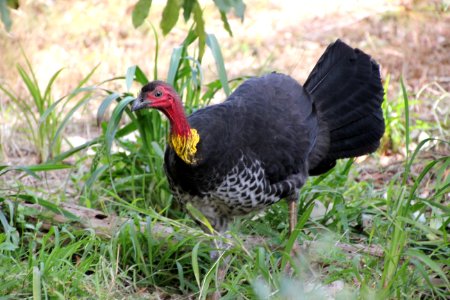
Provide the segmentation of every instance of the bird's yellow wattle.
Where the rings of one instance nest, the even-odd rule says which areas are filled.
[[[179,135],[175,134],[170,134],[170,142],[172,147],[177,154],[182,160],[188,164],[195,164],[196,162],[195,155],[197,151],[197,145],[200,140],[200,137],[196,129],[190,129],[190,134],[186,136]]]

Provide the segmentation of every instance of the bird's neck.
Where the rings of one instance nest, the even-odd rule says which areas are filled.
[[[177,100],[171,109],[165,112],[169,120],[171,125],[171,129],[169,139],[169,144],[174,150],[179,157],[186,163],[192,165],[196,163],[197,145],[200,139],[200,137],[196,129],[190,127],[186,115],[182,106],[181,101]]]

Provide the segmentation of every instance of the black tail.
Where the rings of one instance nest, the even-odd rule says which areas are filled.
[[[329,46],[321,57],[304,84],[306,90],[312,98],[316,108],[319,121],[320,132],[316,141],[316,145],[309,159],[309,175],[319,175],[334,167],[336,159],[354,157],[374,152],[378,147],[385,128],[381,104],[383,100],[383,91],[378,64],[368,55],[358,49],[353,49],[338,39],[337,41]]]

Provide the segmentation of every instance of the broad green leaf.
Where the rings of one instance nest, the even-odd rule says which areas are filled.
[[[135,79],[133,79],[142,85],[146,84],[150,81],[148,79],[142,70],[139,66],[136,66],[135,77]],[[156,76],[155,79],[157,78]],[[157,42],[157,39],[156,40]],[[157,53],[157,50],[156,51]]]
[[[161,28],[164,35],[167,35],[172,29],[176,24],[179,18],[180,4],[178,0],[168,0],[162,14],[162,18],[160,24],[160,28]]]
[[[192,10],[194,3],[196,3],[196,0],[184,0],[183,3],[183,16],[186,23],[189,20]]]
[[[148,17],[150,9],[152,2],[152,0],[139,0],[136,4],[132,13],[132,21],[134,28],[137,28],[142,25],[146,18]]]
[[[143,85],[149,82],[148,81],[148,80],[144,73],[140,67],[136,65],[135,65],[128,68],[125,76],[126,84],[127,91],[129,91],[131,88],[133,81],[137,81],[139,83]]]

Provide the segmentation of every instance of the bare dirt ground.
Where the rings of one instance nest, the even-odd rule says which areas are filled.
[[[416,118],[435,122],[437,118],[448,122],[450,79],[450,14],[445,8],[447,1],[407,1],[345,0],[341,1],[317,0],[313,2],[299,1],[251,1],[244,1],[247,5],[244,22],[230,14],[230,21],[234,36],[230,37],[223,28],[216,8],[208,1],[204,1],[207,31],[216,34],[221,45],[229,78],[245,75],[259,75],[273,70],[290,74],[302,83],[329,42],[339,38],[371,54],[381,64],[383,77],[392,76],[388,99],[395,99],[399,93],[399,79],[402,75],[409,90],[415,92],[425,89],[421,94],[423,101],[411,107]],[[9,85],[11,89],[23,95],[24,101],[28,101],[23,84],[19,79],[15,64],[24,62],[20,49],[28,56],[43,87],[54,73],[61,67],[65,68],[54,89],[55,99],[72,90],[77,82],[98,64],[101,63],[90,84],[124,74],[128,67],[137,64],[148,74],[152,74],[155,42],[148,23],[138,29],[132,28],[131,19],[132,3],[123,0],[107,1],[60,1],[40,0],[36,1],[23,1],[21,8],[11,14],[14,24],[11,32],[0,31],[0,82]],[[35,161],[31,147],[21,133],[24,120],[4,95],[0,93],[0,140],[3,146],[0,155],[2,161],[12,164],[28,164]],[[98,135],[98,130],[95,125],[95,113],[101,99],[90,103],[86,110],[76,115],[67,130],[67,135],[82,142]],[[166,37],[160,36],[159,70],[160,78],[164,79],[172,49],[184,39],[188,27],[180,16],[179,25]],[[165,1],[153,1],[149,21],[158,26]],[[214,63],[207,52],[204,63],[205,83],[216,78]],[[441,138],[448,139],[449,133],[443,130]],[[125,90],[124,85],[116,84],[117,90]]]

